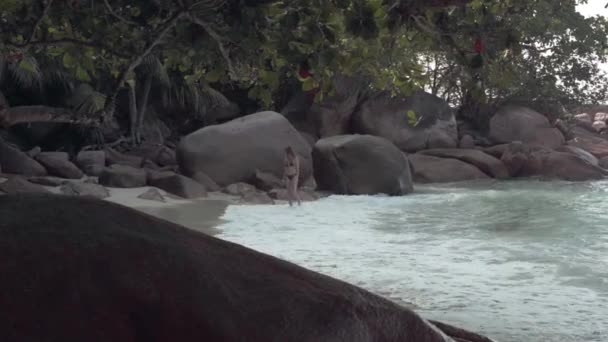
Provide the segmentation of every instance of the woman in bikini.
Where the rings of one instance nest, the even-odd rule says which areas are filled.
[[[299,159],[298,157],[290,146],[285,149],[284,166],[284,179],[287,192],[288,200],[291,207],[294,201],[297,201],[299,206],[301,203],[298,193],[299,165]]]

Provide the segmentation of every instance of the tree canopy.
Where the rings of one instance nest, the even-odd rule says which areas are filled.
[[[181,107],[201,116],[226,100],[217,89],[228,87],[242,89],[262,107],[273,108],[282,87],[296,78],[304,91],[314,90],[318,101],[332,92],[332,79],[339,74],[364,76],[370,79],[372,87],[404,93],[423,88],[460,107],[470,102],[495,103],[516,99],[554,99],[569,104],[600,101],[606,98],[606,86],[598,64],[606,61],[608,23],[603,17],[586,18],[576,12],[577,0],[294,0],[286,1],[258,0],[0,0],[0,89],[13,105],[32,104],[23,94],[34,94],[42,104],[71,108],[82,117],[107,120],[113,118],[118,94],[126,89],[132,128],[140,125],[153,86],[161,90],[164,105]]]

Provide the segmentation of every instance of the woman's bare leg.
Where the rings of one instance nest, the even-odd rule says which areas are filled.
[[[294,201],[297,201],[298,205],[301,205],[301,203],[298,192],[298,177],[294,177],[291,181],[290,185],[291,199],[292,197]]]
[[[286,178],[285,181],[285,187],[287,192],[287,196],[290,207],[291,206],[293,205],[292,200],[292,194],[291,190],[293,181],[288,178]]]

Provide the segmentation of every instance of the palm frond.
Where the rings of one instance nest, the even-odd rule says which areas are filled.
[[[5,58],[4,54],[0,54],[0,84],[3,82],[5,74],[5,72],[7,68],[6,63],[7,63]]]
[[[63,63],[54,58],[44,58],[39,60],[40,67],[44,72],[42,78],[43,85],[50,88],[60,88],[68,92],[72,92],[74,87],[74,75],[67,70],[63,65]]]
[[[215,19],[218,10],[219,10],[226,4],[226,0],[201,0],[192,5],[191,10],[191,14],[199,18],[204,20],[209,19]]]
[[[166,68],[160,59],[155,55],[150,54],[144,57],[143,62],[138,66],[138,71],[146,75],[152,76],[155,80],[159,82],[165,86],[170,86],[170,81],[169,76]]]
[[[26,88],[35,88],[40,89],[42,82],[42,73],[37,60],[32,56],[24,56],[19,62],[13,63],[8,63],[6,72],[7,71],[12,79],[19,87]]]
[[[196,116],[201,118],[205,117],[207,113],[215,108],[226,106],[230,104],[229,100],[220,92],[214,89],[206,83],[192,82],[185,81],[182,77],[175,77],[175,79],[171,84],[163,93],[163,105],[168,108],[176,107],[189,112]]]
[[[104,109],[106,99],[105,95],[93,89],[90,85],[83,83],[74,89],[68,101],[68,105],[75,111],[78,116],[90,116]]]
[[[199,87],[202,97],[211,108],[224,107],[230,105],[230,102],[222,93],[205,83]]]

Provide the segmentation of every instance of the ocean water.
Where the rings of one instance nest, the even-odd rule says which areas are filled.
[[[486,334],[500,342],[538,341],[563,342],[608,342],[608,182],[582,183],[522,181],[418,186],[415,194],[403,197],[365,196],[334,196],[292,208],[286,205],[264,206],[229,206],[222,218],[219,238],[235,242],[352,283],[413,308],[425,317],[440,320]]]

